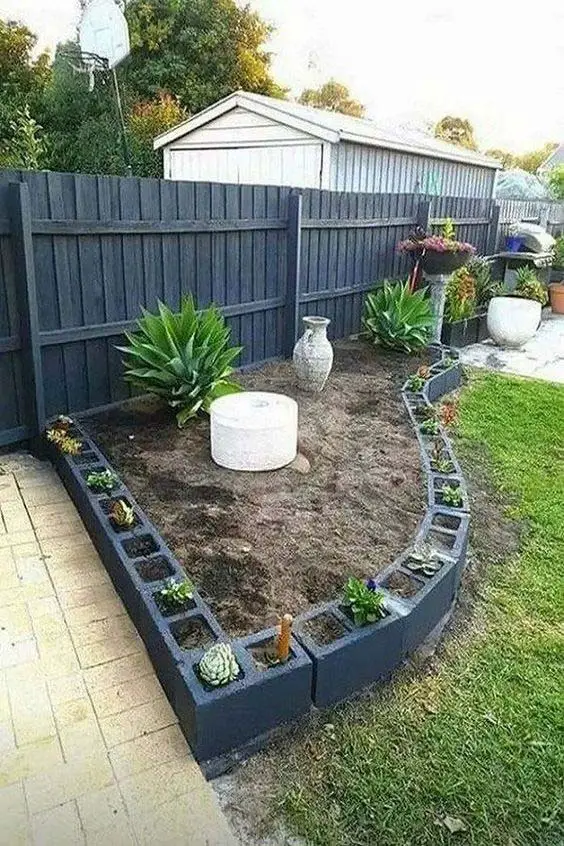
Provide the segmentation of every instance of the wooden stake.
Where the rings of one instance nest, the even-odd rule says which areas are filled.
[[[290,640],[293,618],[291,614],[285,614],[282,618],[280,624],[280,631],[277,646],[277,658],[281,663],[285,663],[289,659],[290,645]]]

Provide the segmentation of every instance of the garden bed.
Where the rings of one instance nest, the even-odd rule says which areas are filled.
[[[412,539],[423,512],[424,496],[419,450],[399,392],[407,374],[417,368],[417,359],[381,352],[357,341],[335,344],[335,367],[325,390],[317,396],[297,392],[292,365],[289,361],[268,365],[239,377],[243,387],[285,393],[297,399],[299,406],[300,458],[296,465],[274,472],[253,474],[237,473],[217,467],[210,458],[208,419],[198,420],[179,431],[170,411],[145,400],[132,401],[125,406],[86,418],[83,423],[174,553],[228,635],[239,637],[275,624],[282,613],[300,614],[315,604],[337,597],[348,576],[373,577],[400,553]]]

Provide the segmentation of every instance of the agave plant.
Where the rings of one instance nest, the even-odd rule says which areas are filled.
[[[425,346],[430,340],[433,321],[432,309],[425,290],[410,292],[408,282],[392,284],[385,280],[383,286],[367,294],[364,306],[362,321],[366,333],[374,343],[410,353]]]
[[[192,295],[183,299],[180,312],[175,313],[159,300],[157,316],[143,309],[143,317],[138,320],[138,332],[125,334],[130,346],[117,348],[126,354],[126,379],[144,391],[160,396],[175,410],[179,428],[201,411],[207,412],[212,401],[221,396],[241,390],[239,386],[227,378],[233,371],[230,365],[240,353],[243,347],[229,347],[230,331],[216,306],[197,311]]]

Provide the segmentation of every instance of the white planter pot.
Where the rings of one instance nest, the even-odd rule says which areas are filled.
[[[492,298],[489,304],[487,316],[487,324],[489,335],[500,347],[519,348],[534,336],[541,322],[541,306],[539,302],[532,300],[516,297],[503,296]]]

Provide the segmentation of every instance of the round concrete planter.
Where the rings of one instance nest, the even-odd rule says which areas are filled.
[[[539,302],[517,297],[504,296],[491,298],[487,315],[487,324],[489,335],[500,347],[519,348],[534,336],[541,321],[541,306]]]

